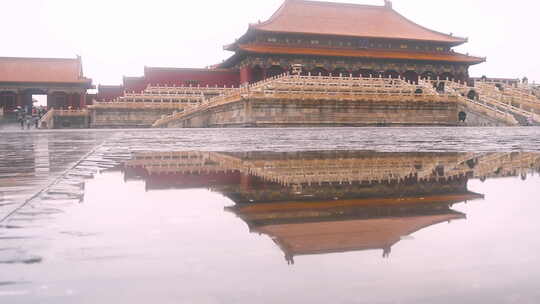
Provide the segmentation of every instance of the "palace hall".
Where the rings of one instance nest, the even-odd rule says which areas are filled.
[[[32,109],[32,95],[47,95],[47,103],[48,108],[59,108],[68,107],[77,108],[84,107],[87,103],[87,90],[95,87],[92,84],[92,80],[83,76],[82,57],[70,58],[34,58],[0,57],[0,107],[10,111],[18,107],[28,109]]]
[[[0,108],[11,108],[15,105],[30,105],[31,94],[49,94],[48,108],[56,110],[43,117],[39,125],[49,128],[150,128],[265,127],[347,126],[524,126],[540,124],[540,95],[535,87],[515,79],[470,78],[469,71],[470,66],[485,62],[486,58],[456,52],[454,48],[469,41],[465,38],[432,30],[409,20],[394,9],[392,2],[387,0],[378,5],[370,5],[302,0],[286,0],[267,20],[248,25],[247,30],[222,48],[231,54],[222,62],[201,68],[145,67],[142,77],[124,77],[121,85],[99,85],[97,94],[86,101],[86,89],[92,88],[91,81],[83,76],[80,58],[51,60],[15,58],[0,60],[0,72],[6,67],[17,72],[7,74],[18,79],[0,79]],[[82,109],[77,112],[65,112],[66,108]],[[25,101],[14,101],[22,96]]]
[[[399,14],[388,0],[380,6],[297,0],[286,0],[279,9],[266,21],[248,25],[248,31],[223,49],[233,52],[233,55],[221,63],[202,69],[145,67],[143,77],[124,77],[122,86],[99,86],[98,101],[112,101],[127,92],[142,92],[148,87],[154,85],[184,87],[195,86],[239,87],[291,71],[293,66],[301,66],[304,75],[369,77],[400,78],[416,83],[419,78],[448,79],[466,82],[469,78],[468,68],[472,65],[484,62],[485,58],[475,57],[455,52],[452,48],[466,43],[467,39],[434,31],[419,25]]]

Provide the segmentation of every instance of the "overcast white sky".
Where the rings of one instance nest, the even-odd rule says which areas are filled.
[[[248,24],[267,19],[280,5],[283,0],[129,0],[1,0],[0,28],[2,33],[0,56],[43,57],[74,57],[78,54],[82,56],[86,76],[94,79],[94,84],[120,84],[123,76],[142,76],[144,66],[185,67],[202,67],[220,62],[232,54],[222,50],[222,46],[232,42],[246,31]],[[532,80],[540,81],[540,4],[534,0],[516,0],[512,1],[488,0],[393,0],[394,9],[416,22],[432,29],[469,38],[469,42],[456,50],[474,55],[488,57],[488,62],[471,68],[471,76],[506,77],[520,77],[527,76]],[[344,2],[381,5],[384,0],[344,0],[332,2]]]

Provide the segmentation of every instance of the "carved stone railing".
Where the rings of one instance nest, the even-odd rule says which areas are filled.
[[[219,87],[217,86],[213,87],[207,86],[208,87],[194,86],[155,86],[149,85],[142,93],[125,91],[123,95],[107,102],[109,103],[130,102],[181,102],[186,103],[201,102],[202,100],[217,96],[238,89],[233,87]]]
[[[433,90],[425,93],[421,86],[408,83],[401,79],[379,78],[347,77],[317,76],[309,76],[292,75],[285,73],[244,87],[236,89],[219,96],[203,101],[200,105],[179,113],[165,117],[156,121],[153,126],[159,127],[197,112],[202,112],[232,102],[236,102],[246,98],[259,99],[263,98],[288,99],[346,100],[371,101],[422,101],[426,102],[449,101],[458,101],[457,96],[449,94],[433,94]]]
[[[451,81],[445,81],[445,87],[458,93],[460,100],[463,104],[483,113],[488,116],[504,121],[510,125],[520,125],[512,113],[518,114],[535,120],[540,119],[537,114],[515,107],[509,102],[507,103],[503,102],[503,96],[499,89],[494,86],[492,86],[485,83],[478,83],[473,87],[469,87],[463,84]],[[479,95],[479,100],[470,99],[466,97],[471,90],[473,90]]]
[[[40,128],[46,129],[50,129],[54,128],[54,118],[57,117],[74,117],[78,116],[82,117],[90,115],[86,109],[74,110],[61,110],[51,109],[39,120],[38,124]]]
[[[182,110],[188,107],[196,106],[196,104],[192,104],[169,102],[94,102],[93,105],[88,106],[88,109],[182,109]]]
[[[40,120],[38,124],[40,128],[45,128],[43,129],[49,128],[53,128],[54,109],[52,109],[45,113],[45,114]]]
[[[154,102],[159,103],[163,102],[176,103],[200,103],[205,97],[202,95],[163,95],[149,94],[144,93],[140,94],[128,94],[124,96],[120,97],[114,101],[114,103],[123,102],[146,102],[150,103]]]
[[[482,82],[476,84],[474,89],[480,94],[480,100],[498,107],[510,112],[523,116],[537,123],[540,123],[540,115],[536,112],[540,111],[540,104],[530,98],[524,98],[522,94],[515,94],[511,86],[504,86],[504,84],[499,84],[502,90],[497,87],[496,84],[493,84]],[[532,110],[530,111],[520,108],[525,105],[527,106]],[[513,105],[513,104],[519,105],[517,107]]]
[[[204,87],[198,86],[153,86],[149,85],[144,92],[150,94],[194,94],[215,95],[219,95],[237,89],[233,87],[220,87],[216,86],[212,87],[208,86]]]
[[[468,107],[470,107],[474,110],[478,112],[482,113],[488,116],[505,122],[509,125],[514,126],[519,125],[519,122],[515,118],[515,117],[507,112],[502,111],[495,107],[461,96],[459,99],[462,103]]]

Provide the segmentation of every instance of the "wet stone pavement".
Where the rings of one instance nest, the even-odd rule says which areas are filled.
[[[341,128],[321,129],[228,129],[142,130],[53,131],[27,130],[0,130],[0,220],[4,218],[23,204],[40,196],[60,194],[49,189],[61,187],[76,189],[82,179],[91,177],[98,170],[117,165],[121,160],[130,158],[132,152],[143,151],[191,150],[208,151],[255,151],[342,150],[349,149],[400,152],[466,151],[475,152],[540,151],[540,128]],[[63,195],[70,196],[70,191],[59,191]],[[64,181],[62,186],[57,185],[60,178]]]
[[[540,295],[525,279],[540,279],[540,262],[525,250],[540,249],[540,243],[530,239],[512,247],[521,257],[509,253],[507,242],[540,229],[529,216],[537,213],[538,185],[537,156],[518,152],[540,152],[540,128],[403,128],[334,129],[146,130],[25,131],[0,130],[0,303],[77,303],[116,302],[146,303],[151,300],[167,303],[273,303],[281,301],[327,303],[337,299],[336,303],[450,303],[443,285],[458,293],[461,303],[476,303],[489,292],[503,303],[536,303]],[[298,190],[298,186],[289,186],[288,175],[266,165],[258,169],[258,161],[286,161],[292,157],[294,166],[298,166],[297,159],[323,158],[325,164],[368,158],[376,161],[389,155],[349,155],[345,151],[385,152],[396,158],[394,168],[414,157],[416,174],[439,174],[453,170],[463,177],[472,169],[477,176],[469,176],[466,196],[471,205],[454,198],[444,206],[458,204],[454,211],[439,207],[419,211],[413,208],[405,214],[394,208],[384,211],[397,217],[416,219],[429,213],[428,222],[448,219],[452,224],[446,228],[438,225],[415,234],[404,233],[386,264],[380,257],[389,254],[388,248],[380,246],[381,252],[354,252],[358,244],[346,249],[301,239],[297,248],[288,246],[289,236],[282,236],[283,225],[301,224],[314,231],[319,228],[308,226],[315,220],[274,219],[290,213],[281,213],[279,205],[262,208],[278,208],[267,216],[274,220],[248,220],[242,212],[246,202],[305,200],[305,196],[319,196],[322,189]],[[346,236],[362,222],[338,227],[331,223],[346,223],[362,214],[361,219],[381,218],[380,209],[375,215],[355,205],[354,210],[339,209],[336,214],[350,214],[337,222],[334,216],[318,214],[327,229],[336,229]],[[336,185],[323,189],[333,195],[318,200],[347,200],[367,196]],[[498,270],[516,282],[476,279],[474,268],[479,270],[478,276],[493,276]],[[326,245],[328,253],[304,258],[295,255],[310,246],[320,251]],[[389,285],[397,288],[396,295],[386,297],[382,282],[386,276]],[[314,156],[309,151],[344,151],[344,155]],[[504,231],[488,228],[494,221],[511,227]],[[422,297],[412,291],[422,285],[432,286]],[[220,174],[201,177],[200,171],[210,167]],[[451,277],[454,272],[461,272],[469,286]],[[265,180],[248,182],[240,178],[241,173]],[[462,265],[441,266],[440,261],[459,260]],[[510,289],[507,295],[497,291],[505,284]],[[262,285],[252,286],[259,273],[267,275],[258,279]],[[520,204],[520,211],[510,208],[508,202]],[[431,251],[438,252],[427,256],[425,262],[418,258]],[[415,283],[405,280],[411,274],[419,281]],[[479,253],[462,253],[463,246]],[[130,286],[138,286],[139,290],[126,293]],[[375,192],[381,194],[391,190],[383,187]],[[364,298],[354,293],[359,288],[364,292]],[[316,291],[324,285],[328,295]],[[482,170],[494,176],[481,177]],[[314,166],[296,168],[303,172]],[[428,241],[406,242],[408,238]],[[357,269],[349,269],[352,264],[362,265]],[[483,264],[481,254],[491,263]],[[342,244],[347,239],[338,239],[335,244]],[[316,240],[331,241],[320,235]],[[229,181],[238,178],[238,186]],[[293,225],[285,231],[295,231]]]
[[[39,194],[44,195],[41,191],[48,188],[53,188],[60,177],[72,177],[77,174],[77,170],[70,171],[68,176],[64,176],[68,170],[75,166],[105,140],[106,134],[79,133],[73,134],[29,132],[14,132],[12,133],[0,133],[1,140],[0,151],[0,207],[0,219],[4,218],[16,209],[28,201],[36,199]],[[91,173],[85,173],[81,176],[91,177]],[[67,195],[70,191],[62,191]],[[50,195],[55,194],[51,189]]]

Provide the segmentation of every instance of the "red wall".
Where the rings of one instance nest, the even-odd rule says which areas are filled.
[[[222,86],[232,87],[230,86],[238,87],[240,83],[240,74],[238,71],[203,69],[186,69],[164,68],[151,68],[147,67],[145,70],[145,78],[147,83],[154,85],[156,84],[174,86],[189,86],[189,82],[194,81],[198,82],[200,86],[216,86],[224,87]]]
[[[100,101],[111,101],[116,98],[122,96],[124,92],[124,88],[122,85],[114,86],[109,86],[99,85],[98,88],[98,93],[96,99]]]
[[[127,92],[134,92],[139,93],[145,90],[148,82],[146,81],[145,77],[125,77],[123,78],[123,82],[124,90]]]
[[[123,96],[124,92],[134,92],[139,93],[145,90],[149,85],[172,86],[189,86],[190,82],[194,86],[199,85],[203,87],[209,86],[213,87],[217,86],[222,87],[239,87],[240,83],[240,72],[238,71],[211,69],[193,69],[171,68],[159,68],[145,67],[145,77],[123,77],[123,86],[98,86],[98,95],[97,100],[102,101],[110,101],[120,96]]]
[[[241,68],[240,73],[240,83],[242,84],[246,83],[250,83],[251,81],[251,70],[248,66]]]

